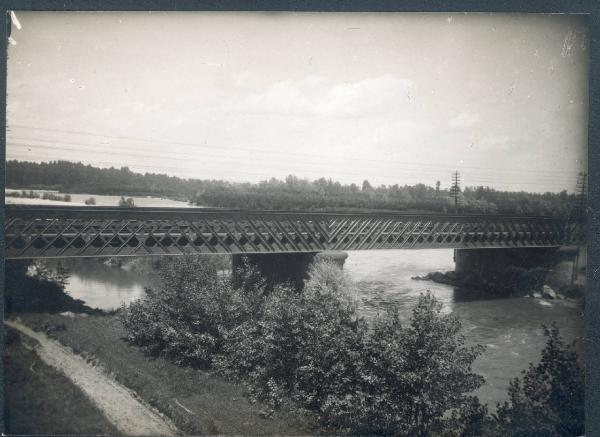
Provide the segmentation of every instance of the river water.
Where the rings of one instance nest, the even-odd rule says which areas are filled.
[[[434,250],[397,250],[350,252],[344,268],[354,283],[361,313],[368,318],[373,317],[390,305],[397,305],[404,320],[410,319],[411,310],[421,293],[430,290],[443,304],[443,311],[455,313],[462,322],[464,332],[469,343],[486,345],[485,353],[475,362],[474,370],[485,377],[487,383],[477,393],[481,401],[492,406],[505,399],[508,382],[526,368],[530,362],[537,362],[545,342],[542,326],[556,322],[566,340],[570,341],[583,337],[583,320],[575,302],[558,300],[554,301],[526,298],[477,299],[463,297],[460,291],[451,286],[425,281],[412,280],[411,276],[422,275],[434,271],[448,271],[454,268],[452,249]],[[153,285],[152,275],[143,274],[103,264],[98,260],[77,259],[61,261],[71,273],[67,290],[71,296],[85,301],[89,306],[105,309],[112,309],[143,296],[145,287]]]

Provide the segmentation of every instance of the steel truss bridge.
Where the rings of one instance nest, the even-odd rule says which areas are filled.
[[[153,208],[71,207],[5,205],[5,255],[6,259],[70,257],[98,257],[231,253],[265,253],[314,252],[336,250],[371,250],[388,249],[552,247],[578,244],[586,239],[582,223],[543,217],[488,215],[409,214],[380,212],[333,213],[285,211],[252,211],[194,208]]]

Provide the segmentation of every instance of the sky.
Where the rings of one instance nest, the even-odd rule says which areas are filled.
[[[181,177],[253,182],[291,174],[312,180],[322,177],[359,185],[366,178],[374,185],[434,184],[439,180],[443,189],[451,185],[452,172],[459,171],[462,186],[489,186],[499,189],[534,191],[574,191],[578,173],[587,167],[588,68],[587,27],[583,16],[528,14],[478,14],[226,12],[86,12],[16,12],[23,29],[11,31],[16,44],[8,46],[7,105],[7,158],[39,162],[66,159],[104,167],[129,167],[132,171],[164,173]]]

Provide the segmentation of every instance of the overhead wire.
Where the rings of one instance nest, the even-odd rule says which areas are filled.
[[[457,166],[446,164],[437,164],[418,162],[413,162],[390,160],[354,158],[336,155],[309,155],[301,153],[284,151],[260,149],[226,145],[213,145],[176,141],[172,141],[112,135],[78,131],[40,127],[17,124],[11,124],[9,128],[15,127],[25,129],[75,135],[96,137],[108,139],[115,139],[139,142],[182,146],[186,147],[203,148],[222,150],[243,151],[255,153],[271,154],[281,154],[287,156],[299,156],[316,158],[321,159],[336,159],[363,162],[392,162],[398,164],[403,164],[425,166],[453,169]],[[513,172],[522,170],[503,169],[491,167],[471,166],[461,166],[465,169],[475,169],[502,172]],[[572,174],[568,171],[554,170],[543,170],[527,169],[527,173],[560,174]]]
[[[139,164],[131,164],[132,171],[145,168],[148,171],[156,174],[167,174],[168,170],[175,171],[182,177],[195,180],[210,179],[222,179],[222,172],[217,169],[196,168],[192,169],[178,166],[162,166]],[[229,174],[256,181],[269,179],[272,175],[267,176],[263,173],[237,171],[233,170],[228,172]],[[544,192],[549,191],[561,191],[566,188],[564,184],[552,184],[520,183],[520,185],[534,186],[536,191]],[[385,178],[369,178],[371,184],[376,186],[383,185],[389,186],[396,185],[404,186],[395,180]],[[363,178],[349,178],[345,175],[332,175],[334,180],[341,183],[352,184],[350,183],[360,184]],[[96,165],[101,164],[115,168],[123,167],[123,162],[100,160],[102,161],[95,161]],[[466,186],[490,186],[489,183],[477,181],[469,178],[464,184]],[[507,187],[511,186],[504,183],[496,183],[496,189],[501,189],[502,185],[506,191],[519,191]],[[20,159],[26,159],[31,157],[17,154]],[[422,179],[415,179],[414,183],[423,183]],[[288,175],[282,173],[279,177],[284,178]],[[320,176],[314,176],[310,179],[316,180]]]
[[[566,188],[571,184],[558,181],[551,182],[547,181],[522,181],[478,178],[466,176],[465,183],[488,185],[492,184],[497,185],[519,185],[536,186],[542,189],[547,186]],[[200,172],[206,173],[207,172],[218,174],[221,178],[223,174],[222,170],[214,168],[200,168],[196,167],[192,168],[187,167],[162,165],[148,165],[140,163],[133,163],[128,165],[137,168],[143,168],[153,172],[162,172],[166,170],[173,170],[181,175],[182,170],[189,170],[185,174],[198,179]],[[423,183],[423,173],[407,172],[392,172],[391,170],[386,172],[379,171],[388,177],[383,184],[390,185],[400,184],[396,175],[401,175],[405,180],[410,179],[417,183]],[[329,172],[328,175],[336,179],[356,183],[365,178],[363,177],[348,177],[348,174],[344,173]],[[267,179],[272,175],[261,172],[250,172],[228,171],[228,174],[232,174],[257,178]],[[119,168],[124,166],[123,161],[102,161],[94,160],[95,163],[101,163]],[[18,154],[21,159],[31,159],[31,156],[25,153]],[[322,177],[322,173],[314,173],[315,169],[311,169],[315,179]],[[288,172],[282,172],[278,172],[287,176]],[[433,177],[429,175],[432,180],[440,177]],[[70,160],[68,156],[62,160]],[[396,178],[390,179],[395,176]]]
[[[31,147],[49,150],[55,150],[70,151],[92,153],[109,153],[112,155],[127,156],[135,158],[145,158],[152,157],[174,161],[189,162],[191,157],[195,156],[201,159],[208,157],[220,159],[229,159],[231,158],[218,154],[204,153],[198,153],[187,154],[183,158],[171,153],[149,152],[146,149],[141,156],[139,153],[129,153],[128,151],[116,150],[112,147],[100,147],[97,145],[62,141],[62,143],[78,146],[75,148],[54,145],[56,141],[37,138],[9,138],[13,146],[26,147]],[[510,182],[556,182],[573,183],[575,175],[571,176],[567,175],[561,176],[536,176],[524,177],[521,175],[518,177],[511,177]],[[438,169],[427,169],[429,170],[418,169],[390,168],[392,169],[380,168],[380,171],[385,171],[402,172],[403,175],[409,172],[416,172],[420,175],[426,174],[431,176],[435,174],[441,177],[446,176],[446,171]],[[481,182],[504,182],[498,177],[505,177],[502,175],[492,175],[488,174],[480,175],[475,174],[471,179]],[[310,162],[293,160],[293,164],[304,163],[313,167],[320,167],[329,169],[331,164],[321,160],[318,162]],[[361,170],[372,169],[372,167],[359,166],[355,165],[351,166],[345,165],[345,169]],[[264,165],[263,159],[250,156],[250,157],[239,158],[244,161],[256,161]],[[284,163],[287,164],[292,160],[271,159],[270,162]],[[37,144],[37,142],[48,142],[52,145]],[[388,165],[394,165],[394,162],[383,162]],[[470,170],[466,174],[473,174]],[[86,147],[91,147],[91,149],[86,149]]]

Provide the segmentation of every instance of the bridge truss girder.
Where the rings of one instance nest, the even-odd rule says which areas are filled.
[[[544,247],[578,244],[584,240],[583,228],[579,223],[541,217],[380,213],[313,213],[274,211],[240,211],[191,208],[183,209],[88,207],[18,207],[10,205],[6,207],[5,232],[5,257],[9,259],[69,257],[98,257],[230,253],[264,253],[315,252],[329,250],[369,250],[392,249]]]

